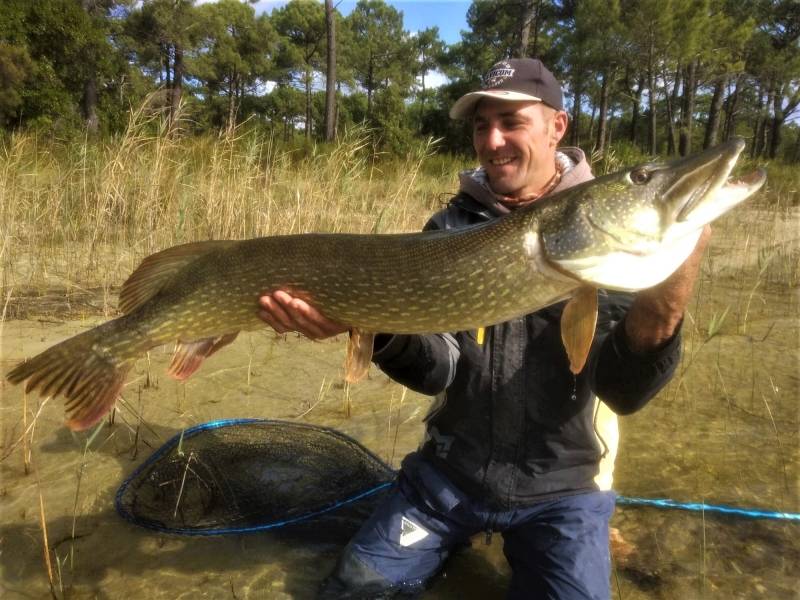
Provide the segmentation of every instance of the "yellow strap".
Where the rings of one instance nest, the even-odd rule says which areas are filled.
[[[478,345],[483,345],[484,341],[485,333],[485,329],[484,327],[480,327],[479,329],[478,327],[476,334],[476,338]]]

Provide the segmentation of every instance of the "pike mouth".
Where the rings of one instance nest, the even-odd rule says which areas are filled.
[[[680,209],[676,218],[668,229],[668,239],[682,236],[700,228],[744,201],[755,193],[766,182],[766,173],[762,168],[745,175],[736,177],[726,177],[721,181],[712,176],[699,187],[703,188],[691,194],[689,198]]]
[[[757,169],[757,170],[747,175],[736,178],[729,178],[724,187],[727,189],[742,188],[748,192],[754,192],[765,182],[766,176],[766,172],[762,169]]]
[[[763,169],[758,169],[748,174],[734,178],[730,176],[727,180],[716,193],[721,196],[725,196],[725,202],[726,206],[731,207],[743,201],[757,191],[766,182],[766,171]]]
[[[723,205],[727,206],[721,212],[737,204],[756,191],[765,181],[766,173],[760,169],[743,176],[734,178],[730,175],[741,152],[746,146],[741,138],[735,138],[717,148],[713,148],[695,157],[691,157],[676,163],[676,170],[685,172],[663,193],[667,199],[673,194],[678,204],[673,210],[673,219],[676,224],[698,219],[694,212],[702,214],[714,212],[710,205]],[[692,185],[692,178],[701,179],[700,183],[693,189],[685,190]],[[680,195],[687,192],[686,197],[680,202]]]

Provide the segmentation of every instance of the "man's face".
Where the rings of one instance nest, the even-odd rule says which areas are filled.
[[[498,194],[516,198],[520,198],[539,192],[555,174],[555,150],[566,129],[566,114],[555,110],[539,102],[516,102],[484,98],[478,104],[473,120],[473,144],[480,163],[486,171],[491,188]]]

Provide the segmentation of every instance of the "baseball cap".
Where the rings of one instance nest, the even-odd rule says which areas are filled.
[[[563,101],[561,84],[539,59],[528,58],[505,59],[494,64],[482,79],[481,90],[465,94],[454,103],[449,113],[452,119],[463,119],[472,115],[478,102],[485,96],[510,101],[540,101],[557,110],[563,110]]]

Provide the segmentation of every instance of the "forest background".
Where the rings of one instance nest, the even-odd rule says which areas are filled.
[[[112,136],[126,131],[130,110],[146,103],[164,110],[167,119],[184,134],[202,134],[245,126],[267,130],[278,143],[297,148],[335,138],[353,124],[366,124],[374,147],[392,155],[406,153],[421,139],[436,138],[438,152],[469,153],[468,125],[448,119],[447,111],[456,98],[479,84],[480,77],[494,61],[511,56],[541,57],[563,82],[571,121],[568,141],[600,156],[611,146],[624,154],[684,155],[738,134],[750,140],[749,156],[800,163],[800,6],[793,0],[475,0],[469,8],[460,42],[445,44],[435,26],[415,33],[404,29],[403,13],[381,0],[362,0],[344,17],[330,1],[294,0],[260,15],[251,1],[234,0],[200,3],[190,0],[3,0],[0,15],[0,125],[4,131],[44,132],[57,137]],[[431,88],[431,74],[438,71],[446,76],[445,84]]]

